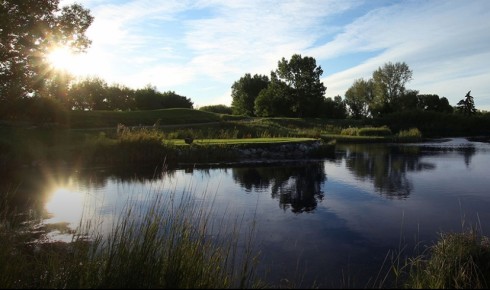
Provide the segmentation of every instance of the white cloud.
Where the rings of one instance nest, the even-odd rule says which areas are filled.
[[[470,88],[477,104],[479,97],[487,102],[481,105],[490,107],[490,82],[484,81],[490,64],[489,52],[490,40],[490,1],[422,1],[376,2],[355,0],[351,1],[323,0],[312,1],[206,0],[197,1],[167,0],[114,1],[88,0],[80,2],[91,10],[95,20],[87,35],[94,41],[88,54],[100,64],[96,69],[104,73],[103,77],[115,82],[129,82],[135,86],[143,86],[149,82],[164,90],[166,86],[183,88],[183,94],[196,91],[195,85],[213,87],[213,90],[204,90],[198,96],[188,95],[195,103],[214,103],[212,99],[228,94],[231,84],[246,73],[268,74],[277,67],[277,61],[297,53],[315,57],[318,65],[334,60],[348,60],[352,55],[367,52],[370,58],[360,59],[358,64],[350,60],[351,66],[342,71],[324,76],[328,96],[343,95],[356,78],[369,78],[374,70],[386,62],[405,61],[414,72],[413,81],[406,85],[410,88],[446,96],[453,105]]]
[[[389,61],[405,61],[413,71],[413,81],[407,84],[408,87],[427,93],[432,93],[447,97],[454,106],[471,87],[476,88],[471,92],[475,96],[480,95],[485,102],[481,105],[490,108],[490,82],[477,82],[488,76],[490,36],[490,22],[484,20],[490,18],[490,2],[486,1],[410,1],[374,10],[345,27],[345,31],[333,41],[313,50],[319,56],[326,59],[338,57],[365,50],[384,50],[380,54],[353,68],[326,77],[325,82],[331,94],[342,96],[355,79],[362,77],[369,78],[376,68]]]

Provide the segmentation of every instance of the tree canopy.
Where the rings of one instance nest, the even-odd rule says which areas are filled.
[[[373,99],[373,83],[372,79],[367,80],[361,79],[357,79],[350,88],[346,91],[345,96],[345,101],[350,111],[351,117],[358,119],[368,117],[370,113],[369,107]]]
[[[67,46],[77,52],[85,51],[92,42],[84,34],[94,19],[88,10],[77,4],[59,8],[59,0],[24,0],[20,1],[10,0],[1,0],[0,5],[0,36],[2,41],[0,47],[0,100],[7,103],[28,96],[35,96],[41,93],[46,82],[52,74],[47,59],[47,54],[57,46]]]
[[[231,95],[232,99],[232,109],[234,114],[239,115],[255,116],[255,101],[259,94],[262,90],[268,87],[269,83],[269,78],[264,75],[260,75],[256,74],[252,77],[250,73],[247,73],[237,81],[236,80],[232,86],[232,91]]]
[[[374,96],[371,108],[371,112],[377,115],[381,115],[385,113],[393,112],[398,104],[396,103],[404,96],[406,89],[405,84],[412,79],[412,71],[405,62],[395,62],[397,63],[388,62],[374,71],[372,77],[374,88]]]
[[[294,54],[289,61],[283,57],[278,63],[278,67],[275,72],[280,80],[284,81],[291,89],[291,94],[290,98],[291,104],[291,110],[296,117],[305,117],[318,116],[322,113],[320,109],[325,101],[324,93],[325,95],[326,88],[320,78],[323,73],[321,66],[317,66],[315,58],[307,56],[303,57],[299,54]]]

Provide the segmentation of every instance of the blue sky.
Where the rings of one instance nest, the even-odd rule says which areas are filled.
[[[426,0],[422,1],[354,0],[204,0],[198,1],[176,0],[133,0],[121,1],[99,0],[77,0],[96,18],[86,34],[93,41],[90,49],[82,56],[84,67],[79,69],[80,74],[101,77],[109,83],[119,83],[134,88],[141,88],[148,84],[156,86],[159,91],[173,91],[191,99],[196,107],[217,104],[231,105],[231,85],[246,73],[270,75],[282,57],[289,59],[294,54],[314,57],[323,70],[322,80],[327,88],[326,97],[342,96],[357,78],[371,78],[373,71],[387,62],[406,62],[413,71],[413,79],[405,86],[425,94],[437,94],[448,99],[451,105],[455,105],[470,89],[477,108],[490,111],[490,12],[490,0]],[[76,1],[62,0],[61,5],[71,4]]]

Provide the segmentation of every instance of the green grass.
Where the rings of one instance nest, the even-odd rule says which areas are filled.
[[[277,137],[279,138],[254,138],[232,139],[199,139],[195,140],[192,144],[199,145],[230,145],[251,144],[263,144],[286,143],[292,143],[297,142],[312,141],[316,139],[310,138],[283,138]],[[175,145],[187,145],[184,140],[178,139],[173,140],[169,140]]]
[[[123,124],[127,126],[151,126],[156,124],[164,126],[167,125],[181,125],[197,123],[203,123],[218,122],[228,120],[240,119],[244,117],[219,114],[191,109],[163,109],[159,110],[137,111],[69,111],[69,128],[100,128],[115,127],[119,124]]]
[[[396,279],[397,288],[414,289],[487,289],[490,285],[490,241],[488,237],[483,236],[472,230],[460,233],[441,233],[438,240],[431,246],[425,249],[421,254],[414,257],[407,258],[404,262],[400,261],[401,258],[399,254],[393,262],[392,271]]]

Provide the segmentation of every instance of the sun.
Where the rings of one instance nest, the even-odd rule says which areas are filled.
[[[76,76],[82,76],[91,74],[95,68],[99,66],[95,65],[93,59],[85,53],[76,53],[67,46],[59,46],[51,49],[47,56],[47,60],[53,69],[60,71],[69,73]]]
[[[59,70],[64,70],[71,71],[76,64],[76,55],[67,47],[63,46],[61,47],[57,47],[52,49],[49,53],[47,58],[52,67]]]

